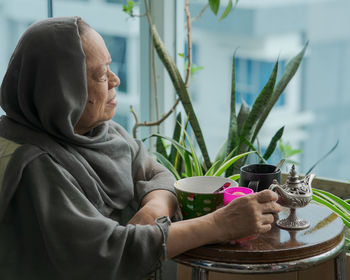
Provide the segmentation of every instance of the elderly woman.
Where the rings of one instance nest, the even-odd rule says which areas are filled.
[[[117,105],[115,88],[120,84],[119,78],[110,70],[111,57],[101,36],[78,17],[46,19],[29,27],[20,40],[11,59],[1,87],[1,105],[6,114],[0,121],[0,279],[103,279],[143,279],[155,270],[164,258],[170,258],[192,248],[210,243],[225,241],[267,231],[271,228],[274,213],[279,211],[276,194],[266,191],[235,200],[227,206],[205,216],[195,219],[170,223],[169,217],[173,217],[177,207],[177,201],[172,187],[174,180],[170,173],[148,155],[141,142],[130,137],[122,127],[111,120]]]

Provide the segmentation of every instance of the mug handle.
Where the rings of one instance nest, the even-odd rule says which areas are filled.
[[[254,190],[254,192],[258,192],[258,189],[259,181],[250,181],[248,185],[248,188],[250,188]]]

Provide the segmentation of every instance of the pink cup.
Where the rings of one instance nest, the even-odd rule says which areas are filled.
[[[236,198],[246,195],[254,193],[254,192],[252,189],[244,187],[229,187],[224,190],[224,205],[226,205]]]

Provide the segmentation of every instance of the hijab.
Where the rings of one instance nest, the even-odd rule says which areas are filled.
[[[7,114],[0,119],[0,136],[24,145],[26,151],[15,164],[6,170],[8,178],[18,177],[27,164],[41,154],[45,153],[69,172],[78,183],[80,189],[102,214],[107,215],[115,209],[123,209],[133,197],[133,171],[132,160],[137,150],[132,149],[130,145],[127,134],[121,127],[112,121],[105,122],[83,135],[75,134],[74,128],[84,110],[88,95],[85,58],[77,23],[79,17],[62,17],[43,20],[30,26],[21,37],[9,63],[8,68],[1,86],[0,97],[0,105]],[[6,196],[2,195],[0,201],[2,209],[8,202],[15,191],[18,182],[4,180],[1,192],[6,192]]]

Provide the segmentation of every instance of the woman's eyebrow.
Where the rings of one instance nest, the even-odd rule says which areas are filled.
[[[112,60],[110,56],[107,61],[104,63],[98,64],[100,65],[91,66],[90,68],[91,72],[95,75],[97,75],[105,70],[105,68],[109,66],[112,62]]]

